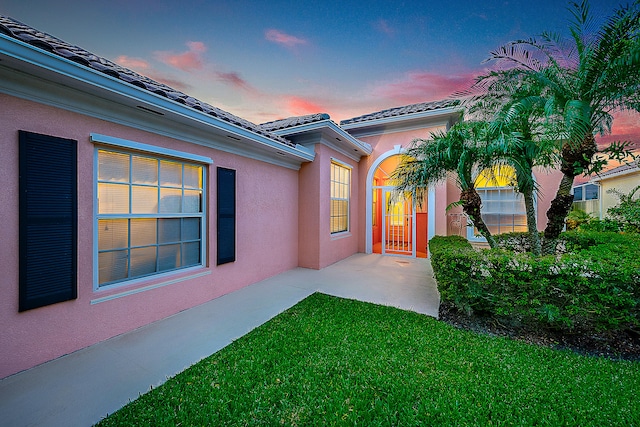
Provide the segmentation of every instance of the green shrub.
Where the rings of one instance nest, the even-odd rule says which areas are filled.
[[[572,209],[569,213],[567,217],[566,222],[567,230],[574,230],[583,225],[587,224],[595,219],[592,214],[586,212],[586,211],[579,209]]]
[[[455,239],[450,246],[446,244],[449,237],[439,238],[431,249],[432,263],[442,300],[450,302],[462,311],[497,317],[512,323],[577,332],[640,329],[640,236],[611,233],[572,233],[563,233],[562,239],[569,252],[561,255],[540,257],[534,257],[527,253],[514,253],[500,248],[477,251]]]
[[[622,224],[624,232],[640,233],[640,186],[637,186],[628,193],[629,194],[622,193],[614,189],[609,190],[608,193],[612,193],[618,196],[620,202],[619,204],[608,209],[608,214],[615,220]]]
[[[594,232],[617,232],[622,231],[623,225],[618,222],[608,218],[602,220],[594,219],[587,223],[582,224],[578,227],[579,231]]]

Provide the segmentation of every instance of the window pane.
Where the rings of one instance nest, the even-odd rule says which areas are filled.
[[[98,221],[98,244],[99,250],[103,250],[123,248],[128,248],[128,220],[124,219],[119,219],[117,220],[102,220]]]
[[[176,189],[160,188],[160,207],[159,211],[162,213],[182,213],[182,190]]]
[[[132,213],[158,213],[158,187],[139,186],[135,185],[132,188]]]
[[[120,213],[129,214],[129,185],[98,183],[98,212],[102,214]]]
[[[184,218],[182,224],[182,241],[195,240],[199,240],[200,238],[201,222],[200,218]]]
[[[178,219],[158,219],[158,243],[165,243],[180,242],[181,221],[178,217]]]
[[[158,183],[158,160],[146,157],[134,156],[132,158],[132,183],[138,184],[157,185]]]
[[[127,249],[122,251],[103,252],[98,254],[99,274],[99,284],[101,284],[121,280],[127,278],[128,266],[128,253]]]
[[[141,246],[154,245],[157,243],[156,223],[156,219],[131,219],[131,247]]]
[[[120,153],[110,152],[100,150],[98,153],[98,180],[102,181],[119,182],[129,182],[129,155]]]
[[[158,247],[158,271],[163,271],[177,268],[181,265],[180,258],[180,244],[175,244],[173,245],[166,245]]]
[[[201,212],[201,202],[202,192],[199,190],[184,190],[184,213],[196,213]]]
[[[581,187],[575,187],[574,190],[574,200],[579,201],[583,200],[582,199],[582,192],[583,188]]]
[[[184,165],[184,186],[189,188],[202,189],[202,167],[200,166],[188,165]]]
[[[183,244],[183,253],[182,266],[196,265],[200,263],[200,242],[192,242]]]
[[[172,186],[177,187],[182,186],[182,164],[180,163],[173,162],[162,160],[160,163],[160,186]]]
[[[598,199],[599,188],[598,186],[593,184],[590,184],[585,186],[585,200],[591,200]]]
[[[130,274],[132,278],[154,273],[156,270],[156,246],[151,246],[149,247],[137,248],[131,249],[131,272]]]

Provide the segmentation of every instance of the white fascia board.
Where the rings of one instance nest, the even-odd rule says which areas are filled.
[[[92,69],[80,65],[70,60],[32,46],[19,40],[0,34],[0,55],[6,55],[12,58],[75,80],[110,92],[119,96],[133,100],[153,109],[178,115],[193,121],[217,128],[236,136],[246,138],[273,151],[285,152],[299,158],[302,161],[311,161],[315,158],[306,150],[286,145],[244,128],[225,121],[148,91],[116,78]]]
[[[352,135],[348,133],[331,120],[324,120],[315,122],[291,127],[271,132],[281,136],[285,136],[295,134],[299,134],[312,131],[325,131],[327,128],[342,138],[348,144],[359,150],[362,154],[359,157],[363,155],[369,155],[373,152],[371,145],[365,142],[359,140]]]
[[[595,182],[593,183],[601,182],[601,181],[609,179],[632,174],[636,173],[640,173],[640,167],[637,167],[613,173],[606,175],[597,176],[589,181],[590,182]]]
[[[460,107],[448,107],[445,108],[407,114],[388,117],[377,119],[369,120],[341,125],[342,129],[347,131],[379,126],[392,124],[407,121],[419,120],[420,119],[435,118],[439,116],[446,116],[460,113]]]

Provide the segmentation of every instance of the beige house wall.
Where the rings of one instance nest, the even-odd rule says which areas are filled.
[[[618,205],[620,201],[619,196],[608,191],[614,189],[624,194],[627,194],[636,187],[640,185],[640,169],[639,171],[625,175],[608,178],[600,181],[601,189],[601,208],[603,218],[607,216],[607,210],[611,207]]]

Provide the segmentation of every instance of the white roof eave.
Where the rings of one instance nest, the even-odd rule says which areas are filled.
[[[104,90],[122,98],[136,101],[161,112],[179,116],[211,127],[251,141],[271,151],[278,152],[285,152],[298,158],[301,162],[312,161],[314,157],[308,151],[297,146],[293,147],[276,141],[245,128],[226,121],[146,90],[124,81],[92,69],[85,67],[70,60],[35,47],[16,39],[0,34],[0,56],[5,55],[14,59],[84,84]]]

